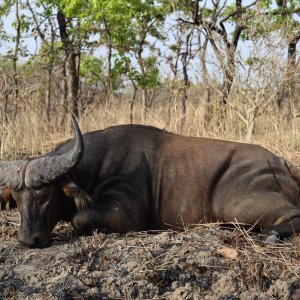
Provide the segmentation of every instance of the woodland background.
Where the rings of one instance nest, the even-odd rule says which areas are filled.
[[[297,47],[300,37],[300,0],[256,0],[252,1],[232,0],[193,1],[163,0],[100,0],[38,0],[1,0],[0,5],[0,156],[7,159],[42,153],[67,137],[71,137],[69,118],[71,111],[77,116],[83,132],[121,123],[133,123],[150,124],[175,132],[190,135],[215,137],[263,143],[276,152],[283,152],[285,156],[294,156],[290,151],[300,146],[299,123],[300,109],[299,82],[299,51]]]
[[[168,0],[37,0],[0,0],[0,159],[15,159],[42,154],[73,135],[69,120],[72,112],[76,115],[83,132],[124,123],[150,124],[180,134],[227,139],[260,144],[300,166],[300,88],[299,49],[300,29],[300,0],[263,0],[259,1],[225,0]],[[25,249],[16,242],[20,221],[19,213],[15,210],[0,212],[0,299],[167,299],[299,299],[300,249],[299,236],[267,248],[254,234],[241,227],[222,229],[216,224],[204,224],[192,230],[185,228],[183,232],[131,233],[126,235],[94,233],[90,236],[77,236],[69,224],[61,223],[57,226],[51,246],[43,249]]]

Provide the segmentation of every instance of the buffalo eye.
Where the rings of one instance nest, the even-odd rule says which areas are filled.
[[[50,194],[50,190],[49,189],[45,187],[46,188],[35,190],[33,191],[32,195],[35,200],[37,203],[42,204],[48,201],[49,199]]]

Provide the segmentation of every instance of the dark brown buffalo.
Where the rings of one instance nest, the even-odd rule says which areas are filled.
[[[67,141],[48,154],[34,159],[0,163],[0,184],[6,186],[5,193],[12,196],[16,201],[21,215],[21,224],[18,241],[31,247],[41,247],[48,244],[51,231],[59,220],[71,221],[76,228],[87,230],[94,228],[105,228],[110,231],[123,233],[149,229],[182,228],[184,224],[194,224],[219,221],[252,224],[265,228],[269,237],[276,235],[284,237],[300,231],[299,175],[297,169],[285,160],[277,156],[260,146],[210,139],[179,136],[153,127],[134,125],[116,126],[82,135],[77,124],[74,120],[75,139]]]

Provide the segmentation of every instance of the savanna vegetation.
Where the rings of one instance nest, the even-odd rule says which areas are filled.
[[[123,123],[149,124],[181,134],[219,138],[262,144],[272,151],[300,166],[300,82],[299,49],[300,29],[300,0],[84,0],[0,0],[0,158],[6,160],[41,154],[72,135],[69,121],[71,113],[76,116],[83,132]],[[145,232],[123,235],[94,232],[92,236],[77,236],[69,224],[61,223],[56,227],[51,247],[43,249],[24,249],[16,241],[21,218],[16,210],[0,211],[0,299],[265,299],[300,299],[299,263],[300,255],[299,237],[294,237],[268,247],[254,234],[236,224],[235,228],[220,229],[219,224],[203,224],[192,230],[186,228],[179,234],[171,231],[151,233]]]
[[[240,1],[218,0],[208,1],[122,0],[85,1],[79,0],[57,1],[3,0],[0,5],[0,43],[1,47],[0,68],[0,112],[1,156],[7,159],[43,152],[70,134],[69,117],[71,112],[77,116],[84,132],[120,123],[135,123],[150,124],[176,132],[191,135],[201,135],[247,141],[263,142],[267,146],[290,156],[299,144],[299,53],[296,48],[300,37],[300,0],[274,1],[266,0]]]

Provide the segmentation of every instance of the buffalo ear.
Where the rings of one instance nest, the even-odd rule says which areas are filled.
[[[0,188],[0,209],[4,208],[4,205],[6,210],[10,210],[11,206],[10,205],[12,201],[14,201],[12,194],[12,190],[10,188],[4,187],[5,188]]]
[[[92,198],[84,190],[79,187],[73,182],[70,180],[66,180],[68,181],[65,181],[61,184],[63,191],[67,197],[72,198],[74,199],[76,207],[80,210],[81,209],[89,207],[93,202]]]

